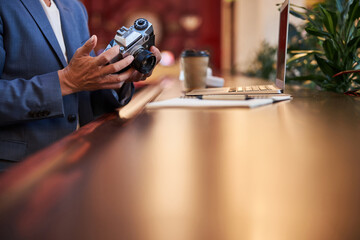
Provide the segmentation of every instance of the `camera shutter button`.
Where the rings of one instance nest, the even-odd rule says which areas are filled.
[[[140,18],[141,19],[137,19],[134,23],[134,25],[135,29],[139,30],[143,30],[147,28],[148,26],[148,21],[146,19]]]

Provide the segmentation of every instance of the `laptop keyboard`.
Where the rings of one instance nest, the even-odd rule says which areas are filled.
[[[255,85],[253,86],[247,86],[234,88],[230,88],[229,92],[255,92],[264,91],[273,90],[277,90],[279,89],[272,85]]]
[[[199,89],[195,89],[191,91],[186,93],[186,95],[190,96],[195,95],[193,96],[204,95],[219,95],[224,94],[235,95],[239,94],[240,95],[261,94],[277,94],[281,92],[281,90],[275,86],[273,85],[253,85],[251,86],[233,87],[213,88]]]

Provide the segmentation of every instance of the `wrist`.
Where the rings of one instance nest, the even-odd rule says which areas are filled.
[[[68,95],[73,93],[76,92],[72,89],[70,83],[69,85],[69,81],[66,76],[66,68],[65,68],[58,71],[58,74],[60,85],[62,96]]]

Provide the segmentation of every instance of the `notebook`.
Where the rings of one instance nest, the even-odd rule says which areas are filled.
[[[186,93],[187,96],[194,96],[217,95],[250,95],[256,99],[256,95],[276,94],[280,94],[284,95],[285,85],[286,66],[287,44],[288,38],[289,18],[290,0],[285,0],[280,9],[279,39],[278,40],[277,63],[277,71],[275,84],[267,85],[255,85],[243,86],[231,87],[213,88],[209,88],[195,89],[191,91]]]

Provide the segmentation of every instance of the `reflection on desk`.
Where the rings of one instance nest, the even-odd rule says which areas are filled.
[[[30,157],[0,178],[0,239],[123,239],[160,240],[178,239],[265,240],[329,240],[360,239],[360,204],[360,183],[358,147],[360,140],[360,104],[355,98],[335,93],[288,89],[288,93],[294,96],[293,100],[254,109],[163,109],[155,111],[146,111],[130,121],[119,120],[116,113],[105,116],[90,124],[48,148]]]

